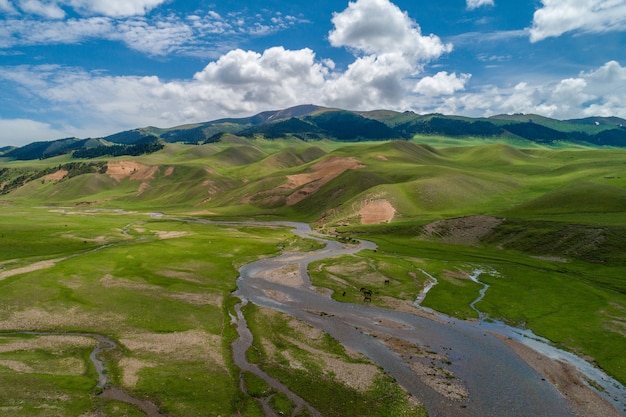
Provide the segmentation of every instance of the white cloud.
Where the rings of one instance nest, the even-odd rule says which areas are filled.
[[[106,37],[116,40],[121,40],[130,48],[151,55],[159,56],[166,55],[179,49],[193,38],[194,32],[192,28],[174,17],[164,18],[157,22],[149,22],[142,18],[138,18],[122,21],[117,24],[114,31]]]
[[[123,42],[129,48],[149,55],[158,56],[165,55],[172,52],[183,52],[198,32],[189,25],[175,17],[169,16],[150,21],[140,17],[118,20],[107,17],[95,17],[76,19],[41,21],[29,19],[12,19],[5,21],[5,26],[0,31],[0,47],[8,48],[18,45],[38,45],[71,44],[91,39],[103,39]]]
[[[78,128],[90,131],[92,135],[104,135],[119,130],[147,125],[168,126],[241,114],[249,114],[272,108],[286,107],[304,102],[319,102],[328,71],[327,67],[315,60],[315,54],[309,49],[292,51],[278,47],[268,49],[262,54],[250,51],[234,50],[208,65],[191,79],[166,82],[156,77],[107,76],[97,72],[86,72],[75,68],[43,66],[35,67],[24,66],[0,69],[0,80],[7,80],[18,84],[31,95],[46,103],[45,107],[53,111],[60,109],[82,123]],[[117,130],[105,130],[115,122]]]
[[[466,0],[467,9],[471,10],[484,6],[494,6],[494,0]]]
[[[58,44],[76,43],[85,39],[96,38],[107,38],[110,34],[114,32],[114,24],[107,18],[96,17],[92,18],[76,20],[76,19],[65,20],[39,21],[28,19],[13,19],[5,21],[3,30],[0,30],[0,47],[8,48],[19,45]]]
[[[622,0],[542,0],[543,6],[534,13],[533,23],[530,32],[530,42],[536,42],[551,37],[557,37],[568,32],[577,31],[597,33],[626,30],[626,1]]]
[[[578,76],[565,79],[539,82],[521,82],[510,88],[504,88],[492,86],[483,86],[473,91],[442,98],[424,97],[415,99],[414,106],[418,110],[446,113],[459,113],[471,116],[486,116],[503,113],[534,113],[561,119],[565,119],[592,116],[616,116],[626,118],[626,68],[615,61],[610,61],[593,71],[581,72]]]
[[[310,49],[292,50],[276,47],[260,53],[235,49],[210,63],[192,78],[167,82],[156,77],[107,76],[97,72],[86,72],[79,69],[48,65],[35,67],[0,67],[0,79],[17,84],[30,97],[34,97],[50,111],[71,114],[66,120],[55,116],[55,121],[66,125],[63,129],[31,120],[5,120],[0,123],[0,143],[15,144],[71,136],[104,136],[121,130],[150,125],[165,127],[238,115],[242,116],[304,103],[310,103],[354,109],[388,108],[473,116],[486,116],[502,113],[535,113],[563,119],[597,115],[626,117],[626,68],[612,60],[594,70],[580,73],[573,77],[548,81],[526,81],[509,88],[490,86],[472,86],[472,90],[467,91],[469,75],[443,72],[422,79],[417,94],[412,94],[398,74],[403,72],[390,55],[379,57],[369,55],[357,59],[346,71],[335,71],[316,59],[315,55]]]
[[[387,54],[380,56],[369,55],[358,59],[350,65],[345,72],[334,73],[332,77],[327,80],[322,91],[321,100],[328,105],[352,109],[357,109],[388,106],[398,108],[404,106],[404,102],[407,84],[404,78],[413,72],[414,68],[404,59],[397,55]]]
[[[613,116],[615,115],[626,118],[626,67],[622,67],[617,61],[609,61],[596,70],[585,73],[581,73],[580,77],[584,79],[588,85],[585,91],[593,97],[593,102],[584,109],[584,114],[588,116],[600,115],[601,116]]]
[[[466,82],[471,78],[471,74],[462,73],[459,78],[456,73],[449,74],[446,72],[438,72],[435,76],[422,78],[416,85],[414,91],[420,94],[432,97],[442,95],[451,95],[457,91],[464,90]]]
[[[309,101],[315,97],[319,97],[319,89],[323,86],[328,69],[322,64],[315,61],[315,54],[310,49],[294,50],[286,50],[282,47],[275,47],[267,50],[262,54],[250,51],[236,50],[232,51],[206,66],[203,71],[195,74],[194,80],[201,83],[191,89],[190,94],[192,99],[213,101],[221,108],[232,111],[243,106],[247,111],[267,106],[280,106]]]
[[[47,20],[36,19],[31,16],[23,16],[6,19],[0,27],[0,48],[10,48],[16,46],[33,45],[73,44],[96,39],[102,39],[122,42],[129,48],[153,56],[162,56],[170,54],[217,57],[226,50],[232,49],[227,39],[236,39],[243,36],[254,36],[276,32],[297,24],[303,21],[290,16],[277,15],[272,18],[265,15],[257,15],[245,18],[240,16],[225,18],[214,12],[210,11],[203,15],[193,15],[182,18],[176,15],[135,16],[120,18],[115,18],[108,16],[97,16],[67,19]],[[239,19],[243,22],[240,26]]]
[[[323,90],[325,101],[331,105],[349,108],[361,108],[375,106],[391,106],[398,108],[405,105],[405,92],[411,89],[409,79],[421,72],[424,64],[452,50],[452,44],[444,43],[436,35],[423,36],[418,24],[396,6],[387,0],[358,0],[349,3],[348,8],[332,17],[334,28],[329,34],[329,40],[334,47],[348,47],[356,56],[356,60],[342,73],[336,71],[327,82]]]
[[[589,100],[594,96],[584,93],[588,85],[584,78],[569,78],[560,81],[553,90],[551,97],[552,101],[559,104],[562,109],[568,109],[572,107],[578,107]]]
[[[9,13],[9,14],[13,14],[17,13],[17,11],[13,5],[9,0],[0,0],[0,12]]]
[[[388,0],[358,0],[354,2],[350,2],[348,8],[342,12],[334,14],[332,21],[335,27],[329,34],[329,39],[332,45],[338,47],[347,47],[361,53],[380,55],[390,53],[400,53],[412,61],[426,62],[439,57],[443,54],[452,51],[452,45],[443,43],[440,38],[434,35],[423,36],[418,24]]]
[[[84,14],[94,14],[115,17],[120,17],[140,15],[144,15],[154,8],[162,4],[167,0],[67,0],[62,3],[66,3],[73,7],[78,12]]]
[[[617,61],[609,61],[597,70],[586,73],[584,72],[580,75],[597,85],[602,85],[609,86],[609,90],[605,91],[613,91],[613,85],[615,84],[619,85],[620,82],[626,81],[626,67],[622,67]],[[622,84],[622,88],[626,89],[626,85]]]
[[[67,132],[54,128],[48,124],[37,121],[26,119],[0,119],[0,148],[4,144],[9,144],[13,146],[22,146],[37,141],[58,139],[66,136]]]
[[[65,17],[67,13],[62,8],[71,8],[76,12],[82,15],[95,15],[113,17],[124,17],[141,15],[145,15],[151,10],[163,4],[166,0],[17,0],[18,5],[20,10],[27,14],[33,14],[50,19],[61,19]],[[4,10],[9,11],[14,10],[9,0],[0,0],[0,10]]]
[[[49,2],[45,2],[38,0],[19,0],[19,7],[23,12],[28,13],[34,14],[39,16],[51,19],[61,19],[65,17],[65,11],[59,7],[59,6],[55,1]]]

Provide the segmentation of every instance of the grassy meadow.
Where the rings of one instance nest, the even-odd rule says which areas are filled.
[[[4,388],[0,394],[0,414],[14,412],[23,416],[72,415],[90,415],[102,406],[108,416],[121,415],[128,405],[95,397],[96,377],[88,356],[94,345],[91,339],[71,335],[81,332],[104,334],[117,342],[122,347],[105,355],[113,382],[141,398],[151,399],[165,412],[173,416],[216,415],[233,415],[248,402],[238,391],[238,374],[230,359],[229,346],[236,334],[230,323],[228,308],[239,266],[261,256],[269,256],[283,249],[312,246],[279,229],[222,227],[172,220],[153,220],[149,215],[106,211],[91,212],[61,212],[43,208],[8,210],[2,213],[3,231],[0,274],[12,268],[47,259],[58,260],[55,264],[46,268],[3,278],[0,283],[0,382]],[[76,347],[54,336],[20,335],[14,332],[31,330],[42,332],[64,332],[80,341]],[[13,242],[33,241],[32,253]]]
[[[332,289],[336,301],[364,303],[359,287],[373,288],[372,304],[411,311],[416,297],[433,276],[438,281],[421,305],[462,319],[477,320],[478,314],[470,306],[483,286],[467,278],[474,270],[482,270],[479,280],[491,286],[476,308],[491,318],[528,328],[564,348],[589,358],[621,382],[626,383],[626,213],[626,151],[615,149],[520,147],[520,143],[488,144],[478,139],[458,140],[417,138],[412,141],[345,144],[325,141],[308,143],[292,139],[247,141],[232,137],[221,143],[195,146],[170,144],[156,154],[99,161],[133,164],[124,176],[94,173],[65,178],[41,177],[0,195],[0,387],[0,415],[91,417],[98,411],[107,416],[139,416],[144,414],[129,404],[97,397],[97,377],[88,357],[95,342],[77,333],[99,333],[116,341],[121,347],[103,355],[113,383],[139,398],[148,399],[170,416],[263,416],[258,399],[266,400],[275,411],[290,414],[294,405],[252,374],[243,374],[246,392],[239,390],[239,371],[232,362],[230,346],[237,333],[231,322],[238,266],[286,250],[304,251],[317,248],[316,243],[295,238],[287,229],[220,225],[185,221],[192,218],[243,220],[290,220],[307,222],[323,231],[377,242],[378,250],[312,263],[310,271],[314,284]],[[365,358],[348,351],[328,337],[284,315],[249,305],[244,312],[256,339],[248,359],[279,379],[325,415],[346,415],[345,403],[364,405],[359,415],[382,416],[395,406],[395,415],[418,415],[424,411],[405,401],[401,389]],[[48,160],[2,162],[1,185],[22,174],[69,163],[68,156]],[[384,200],[396,209],[393,218],[380,224],[362,224],[360,210],[371,202]],[[367,385],[351,386],[333,367],[347,371],[358,368],[370,375]],[[330,159],[341,162],[353,158],[361,164],[356,168],[322,171],[319,163]],[[480,223],[459,226],[454,220],[478,216],[501,219],[489,228]],[[63,337],[19,332],[67,332]],[[433,235],[424,233],[434,221],[441,222]],[[305,381],[318,380],[315,391]]]

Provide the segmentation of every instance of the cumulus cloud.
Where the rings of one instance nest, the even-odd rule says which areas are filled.
[[[593,98],[593,96],[585,93],[588,84],[586,80],[582,78],[569,78],[560,81],[553,90],[551,97],[554,102],[559,104],[563,110],[567,109],[568,110],[572,107],[577,107],[589,100]]]
[[[471,74],[462,73],[459,78],[456,73],[449,74],[446,72],[438,72],[435,76],[422,78],[416,85],[414,91],[420,94],[432,97],[442,95],[451,95],[457,91],[464,90],[466,82],[471,78]]]
[[[262,54],[251,51],[233,50],[205,67],[203,71],[195,74],[194,79],[198,84],[194,85],[190,93],[191,100],[211,100],[224,109],[232,111],[242,107],[252,110],[266,105],[275,106],[289,105],[301,102],[309,102],[315,96],[319,97],[319,89],[323,87],[328,70],[323,64],[316,62],[314,52],[307,48],[300,50],[287,50],[282,47],[274,47],[267,50]]]
[[[336,47],[346,47],[355,54],[356,60],[342,73],[335,73],[327,82],[323,90],[326,101],[332,105],[353,108],[388,105],[401,106],[405,104],[404,99],[405,91],[410,88],[408,79],[418,74],[425,64],[452,50],[452,44],[442,42],[435,34],[423,35],[420,26],[404,12],[387,0],[358,0],[350,3],[344,11],[334,14],[332,21],[335,28],[329,32],[329,42]]]
[[[397,55],[388,54],[381,56],[371,55],[359,58],[349,66],[345,72],[335,72],[326,82],[322,91],[322,100],[329,105],[352,109],[390,106],[394,108],[401,107],[405,104],[406,83],[405,78],[415,69],[402,58]]]
[[[609,61],[596,70],[579,74],[587,82],[587,86],[584,91],[593,96],[593,102],[584,109],[584,114],[588,116],[600,115],[601,116],[612,116],[616,115],[626,118],[626,67],[621,66],[617,61]]]
[[[277,47],[268,49],[262,54],[251,51],[233,50],[208,65],[191,79],[166,82],[157,77],[109,76],[96,72],[88,72],[75,68],[44,66],[24,66],[0,69],[0,80],[9,80],[44,102],[50,109],[63,108],[65,112],[71,112],[74,120],[81,120],[84,125],[76,128],[101,125],[99,135],[107,134],[102,130],[115,121],[118,130],[145,125],[168,126],[241,114],[250,114],[270,108],[278,108],[306,102],[320,102],[320,93],[329,70],[324,64],[316,61],[314,53],[308,49],[294,51]]]
[[[340,13],[335,13],[332,20],[335,27],[329,34],[329,39],[332,45],[338,47],[347,47],[362,53],[380,55],[390,53],[399,53],[415,61],[429,61],[439,57],[444,53],[452,51],[452,45],[443,43],[440,38],[432,34],[423,37],[419,25],[395,5],[387,0],[358,0],[354,2],[350,2],[348,8]]]
[[[466,0],[467,9],[470,10],[476,9],[483,6],[494,6],[494,0]]]
[[[530,30],[530,42],[537,42],[550,37],[558,37],[565,33],[575,31],[597,33],[626,30],[626,3],[622,0],[541,0],[543,7],[535,11],[532,26]]]
[[[575,118],[591,116],[611,116],[626,117],[626,68],[615,61],[610,61],[595,70],[579,73],[576,77],[538,82],[527,81],[518,83],[510,88],[491,86],[482,86],[473,91],[442,98],[427,97],[423,99],[417,98],[413,105],[419,110],[447,113],[460,113],[472,116],[486,116],[503,113],[534,113],[561,119]]]

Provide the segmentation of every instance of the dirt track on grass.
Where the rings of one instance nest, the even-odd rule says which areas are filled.
[[[0,281],[15,275],[22,274],[39,270],[49,268],[55,265],[59,261],[67,258],[58,258],[60,259],[47,260],[33,263],[27,266],[23,267],[16,268],[5,271],[0,272]]]
[[[327,241],[327,248],[304,254],[287,254],[274,258],[260,260],[242,267],[235,295],[260,306],[281,311],[331,335],[348,348],[363,354],[379,365],[414,397],[426,406],[429,416],[480,417],[488,416],[615,417],[622,415],[618,410],[585,384],[576,370],[541,355],[511,340],[506,340],[480,327],[477,323],[432,316],[417,309],[412,313],[337,302],[331,299],[327,293],[313,287],[306,271],[309,263],[326,257],[353,254],[364,248],[373,248],[373,244],[346,246],[336,242]],[[309,226],[298,224],[294,233],[311,238]],[[237,364],[247,363],[241,349],[235,351]],[[240,332],[249,332],[240,315]]]

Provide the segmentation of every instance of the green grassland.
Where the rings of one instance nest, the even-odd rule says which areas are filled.
[[[237,335],[230,322],[238,266],[286,250],[313,250],[318,244],[293,237],[286,229],[218,225],[185,221],[191,218],[243,220],[292,220],[308,222],[324,231],[376,241],[378,250],[312,264],[310,270],[314,284],[332,289],[334,300],[364,303],[359,287],[373,288],[372,304],[393,308],[414,309],[413,302],[432,275],[438,280],[421,305],[463,319],[476,320],[479,314],[470,307],[483,286],[466,278],[475,269],[486,271],[479,279],[491,287],[476,308],[491,318],[531,329],[562,347],[591,359],[621,382],[626,383],[626,215],[626,151],[618,149],[550,148],[514,142],[485,144],[484,140],[436,138],[371,143],[304,142],[296,139],[248,140],[228,135],[222,142],[195,146],[170,143],[156,154],[96,161],[133,162],[152,169],[152,176],[116,178],[98,171],[61,179],[38,178],[0,195],[0,273],[50,260],[54,265],[0,279],[0,387],[0,412],[31,416],[82,416],[99,409],[107,416],[143,415],[129,405],[95,396],[96,377],[88,359],[89,345],[55,347],[42,344],[43,336],[15,335],[26,330],[100,333],[117,341],[121,348],[104,355],[113,382],[138,397],[149,399],[171,416],[226,415],[262,416],[256,398],[267,398],[276,412],[288,412],[294,406],[250,375],[244,375],[247,393],[239,390],[239,374],[230,357],[230,343]],[[307,330],[295,329],[288,317],[251,306],[245,312],[256,340],[251,358],[326,415],[345,415],[341,404],[387,404],[381,398],[391,399],[403,414],[411,409],[396,385],[379,372],[368,389],[351,388],[313,360],[302,345]],[[336,172],[311,190],[302,185],[284,186],[294,176],[318,175],[316,165],[330,158],[359,160],[361,167]],[[0,185],[24,174],[69,163],[68,157],[0,163]],[[387,200],[395,209],[393,220],[375,225],[362,225],[359,210],[370,201]],[[454,221],[480,215],[502,220],[469,242],[452,240],[464,231]],[[365,359],[352,357],[328,337],[320,337],[312,346],[317,355],[346,364],[368,365]],[[318,379],[324,391],[314,392],[301,381]],[[437,235],[424,234],[433,221],[443,221]],[[381,408],[366,406],[362,415],[385,415]],[[285,365],[294,357],[303,365],[296,370]],[[307,191],[305,197],[290,205],[292,194]]]
[[[16,265],[26,265],[31,259],[58,259],[57,264],[47,268],[0,279],[0,381],[3,388],[0,398],[0,413],[13,411],[24,416],[64,415],[83,415],[96,409],[105,401],[107,415],[122,415],[127,405],[95,397],[95,374],[88,359],[92,344],[71,350],[67,345],[61,349],[35,341],[45,337],[14,335],[15,331],[65,332],[70,335],[82,332],[103,334],[117,341],[122,349],[105,355],[113,381],[141,398],[152,399],[163,411],[173,415],[233,415],[239,406],[238,374],[230,360],[229,345],[235,335],[228,314],[230,292],[234,290],[238,267],[261,256],[269,256],[282,250],[315,249],[317,244],[292,237],[286,230],[255,227],[226,227],[175,220],[158,220],[144,214],[122,213],[110,211],[62,213],[45,208],[12,210],[4,209],[4,241],[37,240],[32,256],[21,246],[7,256],[4,244],[2,254],[8,259],[0,273]],[[81,372],[64,371],[62,365],[67,358],[77,359]],[[31,340],[18,343],[16,337]]]

